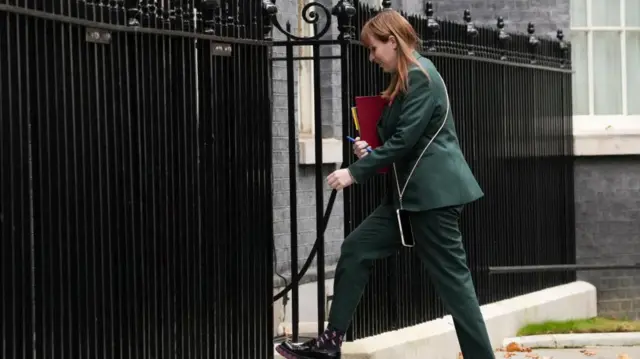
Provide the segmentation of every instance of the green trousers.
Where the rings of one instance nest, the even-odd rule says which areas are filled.
[[[452,315],[460,346],[465,359],[495,359],[466,260],[466,256],[459,227],[459,218],[463,207],[459,206],[412,213],[410,218],[413,229],[417,253],[448,312]],[[334,280],[334,296],[329,316],[329,323],[333,328],[346,331],[349,325],[369,278],[373,260],[393,255],[401,246],[395,210],[392,206],[382,205],[361,223],[343,242]]]

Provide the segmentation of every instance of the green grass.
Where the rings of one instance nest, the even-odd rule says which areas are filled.
[[[619,320],[615,319],[599,317],[594,318],[564,321],[550,321],[539,323],[533,323],[526,325],[519,330],[517,335],[522,336],[546,334],[592,333],[619,332],[631,332],[640,331],[640,321]]]

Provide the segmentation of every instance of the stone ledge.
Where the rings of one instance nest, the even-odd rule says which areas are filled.
[[[342,145],[343,145],[341,140],[334,138],[322,138],[322,153],[323,157],[322,159],[324,164],[341,164],[343,161]],[[301,135],[298,141],[299,147],[299,164],[304,165],[316,164],[315,155],[315,138],[307,135]]]
[[[617,134],[576,134],[574,137],[574,156],[600,156],[623,155],[635,155],[640,154],[640,133]]]
[[[622,333],[597,333],[565,334],[541,335],[505,338],[503,342],[503,347],[512,342],[518,343],[523,346],[534,348],[574,348],[598,346],[635,346],[640,345],[640,332],[624,332]]]
[[[597,315],[596,288],[589,283],[578,281],[482,306],[482,310],[487,326],[493,348],[501,346],[505,337],[513,336],[520,327],[528,323],[550,320],[563,320],[589,318]],[[411,327],[358,340],[344,344],[342,357],[346,359],[386,359],[391,358],[416,359],[454,359],[460,350],[451,316],[441,318]]]
[[[575,156],[600,156],[623,155],[633,155],[640,154],[640,115],[623,116],[607,115],[600,116],[574,116],[573,122],[574,148],[574,152]]]

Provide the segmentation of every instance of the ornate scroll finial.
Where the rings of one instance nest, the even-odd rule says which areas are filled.
[[[337,17],[338,25],[338,29],[340,33],[337,39],[344,40],[351,40],[351,18],[356,14],[356,10],[348,0],[340,0],[333,8],[331,14]]]
[[[535,36],[535,25],[531,22],[529,22],[527,29],[528,35],[529,33],[529,38],[528,42],[529,50],[531,53],[531,63],[535,63],[536,62],[535,57],[535,52],[538,47],[540,43],[539,39]]]
[[[308,40],[319,39],[327,33],[331,27],[332,19],[331,11],[323,4],[316,2],[308,2],[302,9],[302,17],[305,22],[309,24],[317,24],[321,18],[318,13],[314,8],[318,8],[324,15],[326,21],[322,28],[311,36],[297,36],[292,33],[291,30],[286,30],[279,22],[276,15],[277,13],[277,9],[274,4],[269,0],[263,0],[263,12],[264,16],[269,18],[269,28],[272,25],[279,30],[282,34],[286,36],[288,40]],[[270,3],[274,7],[272,8],[264,3]],[[265,19],[265,25],[266,23],[266,17]]]
[[[500,45],[500,47],[502,50],[501,60],[505,60],[507,59],[506,52],[506,45],[509,40],[510,40],[510,36],[504,29],[505,25],[504,20],[502,16],[497,17],[497,26],[499,30],[498,34],[498,38]]]
[[[434,16],[433,3],[430,1],[426,1],[425,6],[425,13],[427,18],[426,41],[427,47],[427,51],[435,51],[435,36],[439,31],[440,27],[438,23],[435,19]]]

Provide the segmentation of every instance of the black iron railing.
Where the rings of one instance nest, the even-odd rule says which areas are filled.
[[[454,116],[464,154],[485,192],[485,197],[464,210],[462,222],[462,231],[478,297],[483,304],[542,289],[574,280],[575,274],[570,271],[555,273],[523,273],[489,277],[489,267],[542,264],[575,264],[574,206],[573,193],[571,81],[569,47],[559,30],[557,39],[537,38],[533,24],[529,25],[528,34],[509,34],[504,31],[504,22],[499,18],[495,29],[474,27],[469,11],[460,12],[465,22],[440,21],[435,18],[431,5],[427,3],[425,15],[405,15],[416,29],[423,41],[421,52],[433,61],[441,73],[448,87]],[[349,333],[351,340],[424,322],[447,314],[436,295],[419,260],[408,250],[402,250],[396,256],[375,263],[372,277]],[[351,47],[350,83],[352,96],[380,93],[387,82],[377,66],[367,63],[368,51],[356,42]],[[345,219],[346,233],[351,231],[376,207],[385,187],[381,177],[372,183],[346,190]],[[356,2],[355,31],[357,36],[362,25],[378,11],[363,3]],[[345,133],[355,133],[351,125]],[[387,0],[382,6],[391,6]]]
[[[385,76],[367,62],[367,51],[356,40],[362,24],[378,10],[341,0],[332,7],[307,5],[306,20],[336,17],[327,29],[338,28],[335,36],[319,24],[314,35],[300,38],[287,36],[288,29],[277,21],[278,9],[270,0],[166,1],[0,0],[0,217],[2,358],[44,357],[85,358],[272,358],[272,259],[273,255],[271,62],[286,63],[290,113],[295,110],[294,67],[300,61],[313,61],[313,77],[323,76],[318,60],[340,60],[343,134],[354,134],[349,110],[355,96],[378,94],[385,86]],[[499,23],[498,29],[476,28],[465,13],[466,24],[435,20],[429,5],[425,16],[407,16],[425,41],[422,51],[436,63],[448,86],[463,149],[487,196],[466,209],[463,221],[469,259],[481,302],[486,303],[573,280],[573,273],[520,273],[489,277],[489,267],[574,263],[573,184],[571,130],[571,84],[569,48],[566,42],[536,38],[533,25],[529,35],[508,35]],[[348,337],[354,339],[422,322],[445,314],[416,258],[406,251],[378,263]],[[384,189],[383,179],[374,179],[370,184],[345,191],[345,231],[350,232],[376,206]],[[328,216],[323,209],[323,171],[316,167],[316,251],[324,259],[323,232]],[[296,218],[295,116],[289,113],[292,218]],[[323,259],[318,270],[318,317],[325,316]],[[296,46],[312,46],[316,51],[308,59],[293,55]],[[316,163],[322,162],[320,121],[316,121]],[[272,46],[286,49],[284,59],[271,58]],[[354,160],[347,141],[342,148],[346,164]],[[273,25],[286,36],[284,41],[272,41]],[[291,246],[296,248],[296,220],[291,223]],[[328,45],[336,48],[332,56],[319,55]],[[297,292],[293,283],[293,302],[297,313]],[[320,97],[315,97],[315,109],[321,111]],[[298,272],[296,257],[292,273]]]
[[[262,4],[254,1],[104,1],[0,0],[0,186],[1,194],[0,215],[0,278],[1,358],[247,358],[272,358],[272,199],[271,190],[270,41],[264,39]]]

